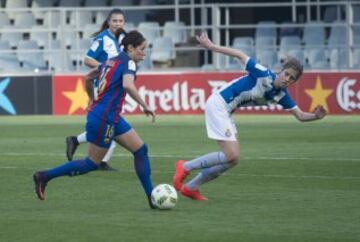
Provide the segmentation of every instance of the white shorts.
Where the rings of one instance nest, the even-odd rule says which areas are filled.
[[[207,134],[210,139],[229,141],[237,141],[237,132],[236,127],[230,113],[229,112],[223,99],[217,93],[213,93],[208,99],[205,106],[205,120],[206,124]]]

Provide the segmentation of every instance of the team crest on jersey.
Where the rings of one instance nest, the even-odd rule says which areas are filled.
[[[225,136],[227,137],[231,137],[232,135],[232,133],[230,129],[227,129],[225,132]]]
[[[128,68],[129,70],[136,71],[136,65],[134,61],[133,60],[129,60],[128,64]]]
[[[92,44],[90,48],[92,51],[96,51],[99,46],[99,41],[97,40],[95,40]]]

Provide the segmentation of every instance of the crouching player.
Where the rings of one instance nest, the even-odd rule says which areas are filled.
[[[174,187],[182,193],[180,194],[195,200],[206,200],[208,199],[200,194],[199,189],[201,185],[214,179],[232,167],[239,163],[239,157],[240,151],[236,128],[232,119],[231,115],[237,107],[263,105],[271,103],[277,103],[292,114],[300,121],[312,121],[322,119],[326,114],[325,109],[321,106],[316,107],[312,113],[302,111],[294,102],[287,91],[287,87],[295,83],[300,77],[303,71],[303,67],[296,59],[288,58],[279,74],[275,73],[261,65],[256,63],[255,60],[249,57],[241,50],[224,47],[212,43],[205,33],[196,38],[202,46],[210,50],[237,58],[245,64],[248,74],[238,78],[229,83],[209,97],[206,103],[205,110],[205,115],[207,134],[209,138],[216,141],[221,151],[206,154],[190,161],[178,160],[175,166],[175,173],[173,179]],[[183,185],[185,178],[194,170],[201,170],[192,180]]]

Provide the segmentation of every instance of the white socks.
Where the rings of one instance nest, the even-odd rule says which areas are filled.
[[[108,150],[105,156],[103,157],[102,162],[108,162],[113,154],[114,150],[116,146],[116,142],[114,140],[113,142],[112,140],[111,145]]]
[[[225,154],[222,152],[211,152],[213,153],[206,154],[204,155],[189,161],[185,162],[184,165],[185,170],[190,171],[194,169],[199,169],[212,167],[212,166],[224,163],[228,162],[227,161]]]
[[[86,143],[87,142],[86,133],[87,132],[83,132],[83,133],[77,136],[77,139],[79,143]]]

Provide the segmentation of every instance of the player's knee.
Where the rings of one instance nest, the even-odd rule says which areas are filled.
[[[239,151],[234,150],[229,152],[226,155],[228,162],[232,164],[233,165],[237,165],[239,162]]]
[[[141,155],[139,154],[143,155],[147,155],[148,153],[148,146],[144,143],[138,150],[133,153],[136,155]]]

